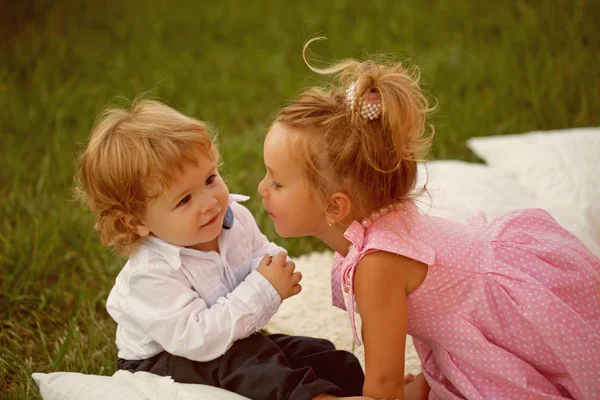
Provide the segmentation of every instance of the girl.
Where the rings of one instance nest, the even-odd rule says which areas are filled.
[[[345,309],[343,291],[348,294],[348,311],[353,324],[355,310],[360,312],[363,324],[362,339],[365,344],[365,379],[363,395],[376,398],[483,399],[585,399],[600,398],[600,260],[542,209],[515,210],[489,222],[481,215],[464,225],[425,215],[415,205],[417,162],[423,159],[433,135],[427,132],[426,115],[431,108],[420,89],[418,74],[400,64],[349,60],[316,72],[336,74],[331,86],[308,89],[279,112],[264,142],[264,157],[267,173],[257,188],[280,236],[312,235],[325,241],[336,253],[332,270],[332,291],[334,304]],[[412,335],[422,362],[423,373],[414,379],[403,376],[406,333]],[[355,343],[360,344],[359,336],[354,329]]]
[[[161,103],[144,100],[136,103],[128,110],[115,108],[106,111],[93,127],[88,145],[81,156],[78,175],[81,195],[96,216],[96,228],[104,244],[112,246],[129,259],[119,274],[107,300],[107,311],[117,323],[118,368],[133,371],[144,371],[171,377],[177,382],[206,384],[220,387],[254,399],[323,399],[346,395],[360,395],[364,376],[358,360],[350,353],[336,350],[327,340],[279,335],[264,336],[258,332],[277,310],[283,299],[299,293],[301,277],[281,247],[269,242],[259,230],[250,212],[239,203],[245,196],[231,195],[218,170],[219,153],[204,123],[188,117]]]

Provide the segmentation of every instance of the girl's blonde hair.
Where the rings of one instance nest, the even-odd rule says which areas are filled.
[[[139,223],[145,215],[147,204],[164,190],[187,163],[195,163],[200,151],[219,162],[219,155],[211,133],[205,123],[186,116],[168,106],[157,101],[142,99],[133,102],[129,109],[114,107],[106,109],[97,120],[92,128],[88,144],[80,156],[76,176],[75,196],[89,206],[96,218],[95,227],[104,245],[113,246],[121,255],[129,255],[135,248],[139,238],[133,227]]]
[[[423,160],[428,152],[433,134],[433,126],[426,126],[426,114],[432,110],[420,87],[420,76],[417,67],[406,68],[400,63],[378,63],[371,61],[346,60],[325,69],[313,68],[306,59],[306,51],[310,43],[321,38],[314,38],[305,45],[303,53],[306,64],[314,71],[321,74],[334,74],[334,79],[328,88],[313,87],[306,90],[278,113],[274,123],[281,123],[293,128],[296,133],[291,136],[291,144],[305,166],[306,175],[320,200],[326,205],[328,195],[337,191],[343,191],[350,195],[358,213],[363,215],[397,201],[412,201],[417,177],[417,162]],[[375,92],[380,98],[383,111],[378,119],[371,120],[363,118],[357,111],[359,99]],[[346,100],[346,92],[350,84],[355,83],[355,103],[350,107]]]

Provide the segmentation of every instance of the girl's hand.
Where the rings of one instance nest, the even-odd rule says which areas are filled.
[[[257,271],[263,275],[268,280],[278,293],[280,296],[282,301],[285,299],[297,294],[301,292],[301,286],[299,283],[302,278],[301,272],[295,272],[295,263],[292,261],[286,261],[288,255],[284,252],[278,252],[275,256],[265,255],[259,264]]]
[[[421,373],[415,377],[414,375],[410,374],[405,375],[405,383],[404,396],[405,400],[427,400],[430,388],[425,379],[423,373]],[[411,382],[407,382],[407,376],[410,381]]]

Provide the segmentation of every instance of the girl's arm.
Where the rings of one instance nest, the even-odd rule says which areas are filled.
[[[354,279],[354,287],[355,297],[362,321],[362,333],[365,350],[365,381],[363,389],[363,395],[379,399],[404,399],[404,379],[405,349],[407,322],[406,317],[406,302],[407,284],[411,281],[416,261],[394,254],[380,251],[364,255],[357,268]]]

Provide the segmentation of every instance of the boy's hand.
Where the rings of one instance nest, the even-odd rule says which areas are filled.
[[[268,280],[278,293],[280,296],[282,301],[287,298],[297,294],[301,292],[301,286],[299,283],[302,277],[301,272],[295,272],[295,265],[293,261],[286,261],[287,257],[286,252],[278,252],[275,256],[265,255],[259,264],[257,271],[263,275]]]

